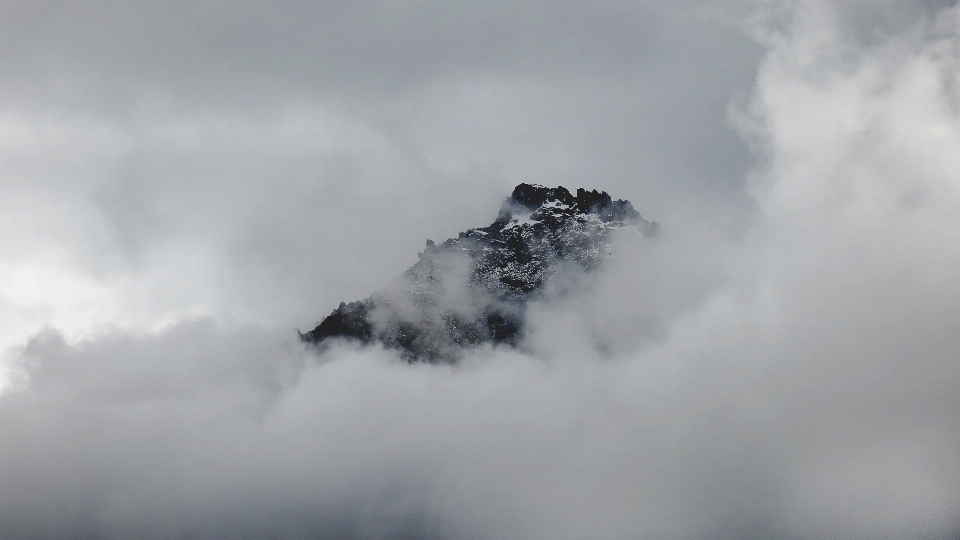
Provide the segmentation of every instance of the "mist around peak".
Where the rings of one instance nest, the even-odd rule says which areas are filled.
[[[466,348],[487,345],[520,347],[525,339],[526,313],[529,301],[548,299],[548,290],[557,296],[563,288],[549,286],[551,281],[571,281],[563,274],[590,272],[611,256],[611,241],[618,230],[631,229],[651,238],[657,230],[657,223],[645,221],[628,200],[613,200],[607,193],[578,188],[574,197],[565,187],[549,188],[539,185],[519,184],[502,204],[496,219],[490,226],[470,229],[439,244],[428,240],[416,263],[384,289],[363,300],[342,304],[315,327],[300,338],[324,351],[333,340],[351,340],[365,345],[375,343],[399,351],[408,361],[455,362],[462,357]]]
[[[960,532],[960,41],[960,12],[954,2],[880,0],[873,2],[236,3],[0,2],[2,241],[0,245],[0,359],[11,376],[0,394],[0,537],[7,539],[357,539],[955,540]],[[494,220],[499,206],[520,181],[531,183],[502,224],[523,231],[547,197],[532,183],[593,186],[627,200],[663,225],[653,238],[630,226],[610,233],[611,256],[591,270],[572,262],[543,281],[540,297],[527,300],[521,344],[463,346],[457,363],[412,362],[384,343],[335,340],[321,353],[294,334],[340,303],[392,287],[424,250],[423,276],[440,270],[469,283],[469,255],[423,244]],[[479,318],[489,289],[460,287],[430,297],[466,321]],[[395,304],[401,314],[422,309],[413,302]]]

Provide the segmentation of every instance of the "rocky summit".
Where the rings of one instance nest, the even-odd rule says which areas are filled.
[[[563,187],[549,188],[537,185],[519,184],[503,204],[495,221],[487,227],[470,229],[437,245],[428,239],[418,262],[384,289],[364,300],[341,304],[313,330],[301,335],[301,340],[324,348],[334,339],[355,340],[365,344],[377,342],[388,348],[396,349],[409,361],[456,362],[465,348],[489,343],[516,346],[523,336],[527,302],[542,297],[550,277],[566,267],[590,271],[610,255],[610,235],[614,230],[631,228],[649,236],[655,234],[658,224],[644,220],[627,200],[614,200],[605,192],[577,189],[576,196]]]

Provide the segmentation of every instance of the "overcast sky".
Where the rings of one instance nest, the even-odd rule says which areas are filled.
[[[954,2],[881,0],[857,2],[56,2],[0,0],[0,531],[8,538],[328,537],[333,538],[790,538],[951,539],[960,533],[960,101],[960,12]],[[387,350],[339,348],[320,358],[295,340],[341,302],[365,298],[415,262],[427,238],[439,241],[493,221],[502,200],[521,182],[606,190],[662,225],[658,238],[624,238],[611,261],[572,297],[533,305],[526,351],[480,350],[457,368],[402,364]]]

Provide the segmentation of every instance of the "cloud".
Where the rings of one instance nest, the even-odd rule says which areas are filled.
[[[363,297],[414,262],[425,238],[441,239],[490,221],[503,197],[520,181],[597,188],[657,210],[658,220],[676,214],[742,232],[750,202],[739,190],[750,157],[724,119],[728,96],[749,86],[761,49],[739,33],[698,16],[695,3],[669,8],[639,3],[486,3],[481,6],[285,2],[282,9],[244,2],[230,5],[8,2],[3,5],[0,58],[6,76],[2,80],[3,228],[19,232],[1,245],[3,275],[20,275],[39,265],[65,279],[64,302],[51,301],[12,277],[5,298],[3,348],[21,344],[45,324],[55,323],[70,339],[93,335],[104,326],[161,327],[181,317],[204,315],[254,322],[280,321],[306,329],[318,313],[344,299]],[[87,290],[110,310],[91,310],[73,290]],[[190,265],[190,280],[177,276],[178,260]]]
[[[119,234],[128,234],[126,263],[157,277],[113,292],[139,291],[150,303],[178,273],[155,263],[158,254],[199,265],[198,290],[222,278],[223,261],[262,269],[269,279],[240,280],[211,294],[209,318],[185,317],[182,305],[171,299],[175,316],[161,329],[144,324],[68,339],[55,329],[36,334],[15,356],[29,383],[0,395],[0,527],[9,538],[101,537],[560,538],[953,538],[960,527],[960,377],[956,360],[960,346],[960,184],[959,9],[937,6],[872,24],[873,10],[815,2],[766,12],[746,25],[765,48],[750,94],[728,112],[756,160],[741,193],[752,209],[738,235],[720,221],[695,218],[699,200],[681,204],[693,184],[676,180],[673,209],[633,200],[640,211],[664,225],[656,239],[624,235],[606,267],[580,280],[581,292],[533,306],[528,352],[481,348],[456,366],[408,365],[383,349],[341,346],[320,357],[300,347],[288,319],[269,325],[263,312],[324,310],[316,298],[276,300],[274,311],[249,308],[242,285],[278,281],[308,286],[312,274],[367,272],[367,277],[338,278],[335,301],[365,297],[385,269],[365,270],[363,261],[404,251],[407,236],[417,236],[411,257],[438,228],[461,226],[451,209],[430,212],[443,199],[423,196],[436,186],[456,186],[475,178],[454,156],[472,152],[512,171],[524,158],[498,142],[502,134],[524,129],[508,121],[546,88],[546,118],[562,108],[577,83],[478,75],[450,84],[431,78],[437,105],[397,125],[344,105],[302,102],[257,120],[224,114],[131,124],[145,128],[127,181],[82,188]],[[295,144],[320,149],[327,188],[310,191],[307,160],[265,191],[240,170],[285,162]],[[486,223],[503,196],[508,174],[478,189],[470,227]],[[92,139],[96,156],[125,151],[130,124],[109,124]],[[43,129],[28,115],[23,127],[42,139],[22,155],[38,155],[54,141],[75,142],[78,138]],[[220,315],[245,305],[262,320],[245,325]],[[431,134],[479,121],[451,142]],[[458,124],[447,114],[463,110],[491,111]],[[80,160],[92,152],[83,147],[58,154]],[[528,88],[527,94],[504,97],[503,88]],[[165,134],[174,151],[158,151]],[[319,236],[322,256],[308,253]],[[616,197],[638,198],[598,184]],[[455,54],[449,66],[471,65]],[[393,20],[379,14],[356,22]],[[279,196],[284,185],[301,197]],[[394,98],[399,110],[416,102]],[[192,211],[164,213],[187,203]],[[621,160],[607,172],[630,168]]]

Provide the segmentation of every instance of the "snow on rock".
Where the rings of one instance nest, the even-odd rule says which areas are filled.
[[[611,230],[634,227],[651,237],[657,230],[657,222],[648,222],[625,200],[613,201],[607,193],[578,189],[575,196],[563,187],[549,188],[540,185],[520,184],[503,204],[495,221],[487,227],[470,229],[438,245],[429,240],[416,263],[388,287],[365,300],[348,304],[342,303],[313,330],[301,335],[304,341],[323,347],[332,339],[351,339],[366,343],[378,342],[387,347],[397,349],[410,361],[455,362],[465,347],[488,343],[517,346],[523,336],[526,302],[542,296],[545,284],[562,262],[574,263],[589,271],[610,255],[609,234]]]

